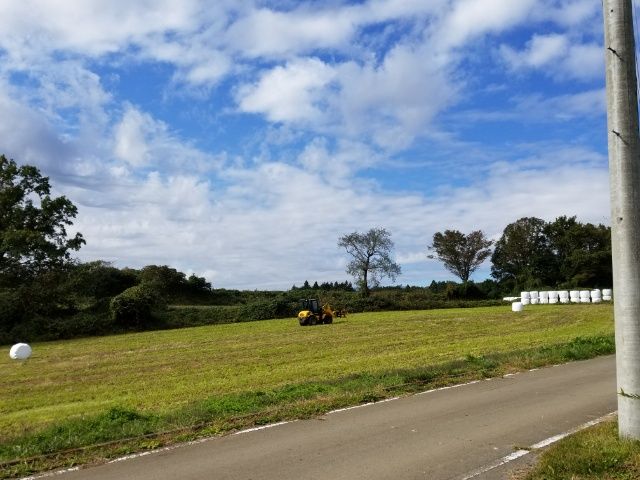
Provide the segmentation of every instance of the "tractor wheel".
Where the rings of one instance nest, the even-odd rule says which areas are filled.
[[[315,315],[311,315],[308,317],[308,321],[307,324],[311,326],[313,326],[317,324],[317,318]]]
[[[299,322],[300,326],[307,326],[307,317],[299,317]]]
[[[327,315],[324,320],[324,323],[327,324],[332,324],[333,322],[333,316],[331,315]]]

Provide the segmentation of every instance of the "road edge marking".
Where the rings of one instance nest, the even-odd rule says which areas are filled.
[[[532,445],[527,449],[520,449],[470,473],[460,478],[460,480],[470,480],[490,471],[507,464],[528,454],[534,451],[542,449],[559,441],[569,436],[596,425],[601,423],[611,418],[617,414],[617,410],[599,418],[580,425],[563,433],[555,435]]]

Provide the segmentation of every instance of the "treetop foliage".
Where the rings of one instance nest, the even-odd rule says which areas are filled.
[[[561,216],[552,222],[546,222],[542,219],[531,217],[522,218],[508,225],[496,244],[492,259],[492,276],[504,285],[512,285],[514,291],[518,289],[538,288],[543,286],[564,287],[580,286],[605,287],[612,285],[611,245],[611,234],[610,227],[578,222],[576,217]]]
[[[382,277],[387,277],[394,281],[401,272],[401,267],[390,258],[394,245],[389,232],[383,228],[373,228],[365,233],[354,232],[339,238],[338,247],[345,249],[352,259],[347,265],[347,273],[355,277],[358,285],[362,290],[365,296],[369,295],[371,287],[378,286]]]
[[[493,242],[486,239],[484,234],[481,230],[474,231],[466,235],[458,230],[445,230],[444,233],[438,232],[433,236],[433,244],[427,248],[436,253],[428,256],[428,258],[435,258],[442,262],[447,270],[460,278],[463,283],[467,283],[471,275],[491,254],[490,248]]]
[[[54,268],[62,266],[70,260],[70,251],[79,250],[85,241],[79,232],[69,239],[66,228],[72,224],[72,220],[77,214],[77,209],[73,203],[65,197],[51,197],[50,192],[51,188],[48,177],[44,177],[35,166],[18,166],[15,162],[0,154],[0,274],[14,278],[33,275]]]

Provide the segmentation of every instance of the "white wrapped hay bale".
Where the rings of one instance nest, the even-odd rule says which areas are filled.
[[[512,311],[515,312],[522,312],[523,310],[523,304],[520,302],[513,302],[512,305]]]
[[[521,292],[520,297],[523,301],[525,299],[530,299],[531,297],[529,292]]]
[[[602,303],[602,298],[598,297],[594,298],[593,299],[592,297],[591,302],[595,304],[598,303]]]
[[[28,344],[24,343],[19,343],[12,346],[9,354],[11,359],[18,360],[25,360],[29,358],[32,353],[32,349]]]
[[[521,301],[522,305],[530,305],[531,303],[531,299],[529,298],[522,298]]]
[[[593,289],[590,294],[592,300],[599,299],[603,298],[602,297],[602,294],[600,290],[598,289]]]
[[[591,292],[588,290],[583,290],[581,291],[580,292],[580,302],[583,303],[591,303]]]
[[[549,302],[549,292],[545,291],[540,291],[539,294],[539,299],[541,304],[548,304]]]
[[[532,305],[536,305],[540,303],[538,297],[532,297],[531,300],[530,299]]]
[[[531,299],[538,298],[539,298],[539,292],[537,291],[531,291],[530,294]]]
[[[559,291],[557,292],[560,299],[564,298],[569,299],[569,292],[567,291]]]
[[[574,291],[570,291],[570,301],[574,303],[579,303],[580,301],[580,292],[578,291],[572,290]]]

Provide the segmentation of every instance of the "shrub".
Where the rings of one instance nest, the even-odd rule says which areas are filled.
[[[166,309],[166,305],[159,295],[154,289],[144,285],[139,285],[129,288],[112,299],[110,303],[110,309],[111,317],[115,324],[125,327],[138,329],[148,326],[154,318],[154,314]]]
[[[297,303],[284,298],[274,299],[275,300],[255,302],[244,305],[240,308],[238,315],[238,321],[243,321],[264,320],[278,318],[284,318],[296,316],[299,310]]]

